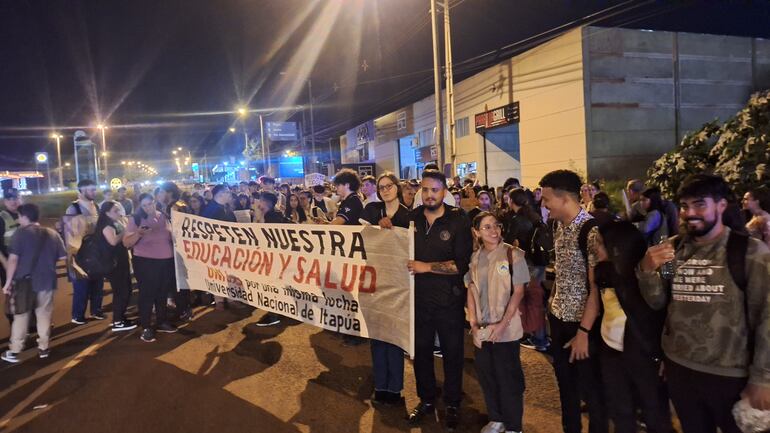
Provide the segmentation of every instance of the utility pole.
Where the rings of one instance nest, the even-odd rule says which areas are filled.
[[[266,143],[265,139],[264,130],[263,116],[261,113],[259,116],[260,133],[262,160],[262,165],[263,175],[267,175],[268,168],[266,158]]]
[[[437,150],[437,160],[441,171],[443,171],[444,161],[444,154],[442,134],[442,125],[440,77],[441,73],[439,57],[438,40],[436,14],[436,0],[430,0],[431,7],[430,11],[431,13],[433,52],[434,74],[435,115],[436,116],[435,143]]]
[[[454,103],[453,75],[451,37],[449,9],[449,0],[444,0],[444,30],[445,50],[446,84],[446,105],[447,121],[449,126],[448,135],[451,150],[452,164],[451,174],[455,174],[456,160],[456,141],[455,126]]]

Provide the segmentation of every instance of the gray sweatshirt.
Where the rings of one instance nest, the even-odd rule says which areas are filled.
[[[705,373],[730,377],[749,377],[749,382],[761,385],[770,385],[770,249],[757,239],[750,239],[746,259],[746,274],[748,282],[745,294],[733,281],[726,260],[726,247],[729,231],[726,227],[724,234],[712,241],[698,243],[685,237],[676,253],[676,273],[670,288],[659,276],[657,272],[649,273],[638,271],[641,293],[651,307],[660,310],[668,305],[668,312],[662,336],[662,349],[669,359],[688,368]],[[748,297],[748,324],[754,331],[754,357],[750,359],[746,321],[744,295]]]

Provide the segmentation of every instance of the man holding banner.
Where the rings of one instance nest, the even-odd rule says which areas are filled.
[[[408,269],[415,277],[415,351],[414,366],[419,404],[409,415],[409,422],[416,426],[425,415],[435,414],[435,399],[437,392],[433,357],[434,335],[438,333],[443,355],[444,371],[444,391],[443,398],[446,405],[445,426],[452,431],[459,425],[459,407],[462,395],[462,381],[464,353],[464,309],[466,294],[463,277],[468,270],[473,247],[469,220],[460,209],[445,204],[443,200],[446,193],[446,177],[438,170],[427,170],[422,174],[421,191],[422,205],[413,211],[411,217],[415,226],[415,260],[408,262]]]

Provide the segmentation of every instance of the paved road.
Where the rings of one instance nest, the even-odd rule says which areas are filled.
[[[404,420],[405,407],[374,410],[369,400],[373,387],[369,346],[345,347],[335,334],[299,323],[283,323],[277,327],[260,328],[253,325],[263,312],[245,306],[224,311],[197,309],[195,321],[174,335],[159,334],[157,343],[141,343],[138,329],[129,333],[111,334],[107,321],[92,321],[78,328],[70,324],[71,286],[60,277],[54,319],[55,327],[51,358],[40,361],[32,349],[22,353],[22,364],[0,366],[0,432],[129,432],[133,433],[248,432],[391,432],[411,431]],[[529,433],[551,433],[560,431],[558,395],[551,367],[544,355],[524,349],[521,353],[527,384],[524,430]],[[485,422],[484,405],[474,370],[470,341],[466,353],[462,431],[477,432]],[[411,362],[406,364],[406,408],[417,403]],[[428,420],[420,431],[443,431],[435,421]],[[0,337],[7,340],[8,326],[3,320]],[[110,295],[104,301],[109,312]],[[435,360],[439,372],[441,360]]]

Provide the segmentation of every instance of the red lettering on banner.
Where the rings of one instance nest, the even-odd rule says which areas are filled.
[[[332,266],[331,262],[327,262],[325,275],[324,280],[324,288],[327,289],[337,289],[337,284],[333,282],[330,280],[331,274],[331,266]]]
[[[291,261],[292,256],[290,255],[285,255],[281,253],[279,255],[281,262],[281,271],[279,275],[279,279],[283,280],[283,275],[284,273],[288,267]]]
[[[300,256],[297,261],[297,273],[294,275],[293,280],[297,283],[302,283],[304,273],[303,266],[303,265],[306,261],[305,257]]]
[[[314,285],[320,288],[321,284],[320,277],[320,263],[316,258],[313,262],[305,280],[305,284],[311,284],[311,279]]]
[[[211,264],[215,266],[219,266],[220,261],[217,255],[221,250],[221,249],[218,245],[214,245],[212,246],[211,259]]]
[[[376,271],[374,267],[366,265],[362,268],[360,273],[359,286],[358,291],[364,293],[374,293],[376,290]],[[367,285],[366,275],[370,275],[369,280]]]
[[[354,290],[357,281],[358,269],[358,265],[350,265],[346,262],[343,266],[342,279],[340,284],[340,288],[345,291],[350,292]],[[351,279],[347,280],[348,271],[352,267],[350,274],[350,278]]]

